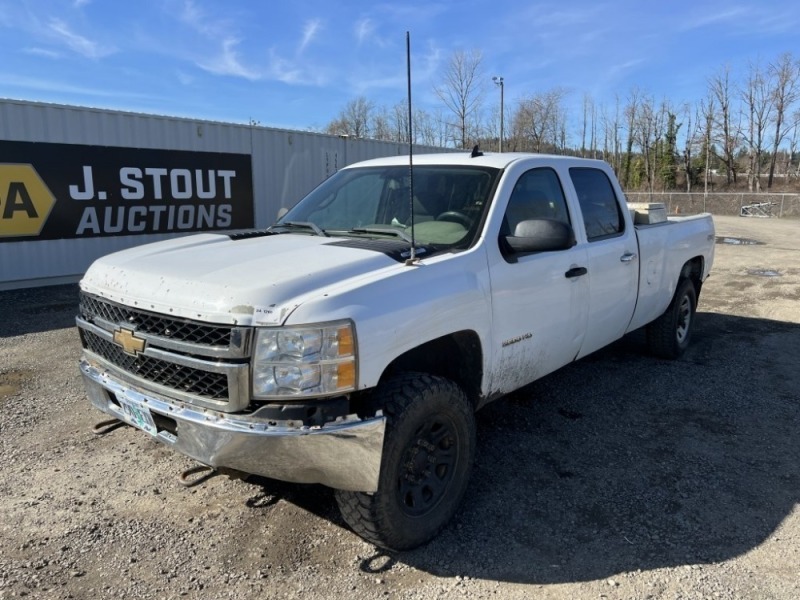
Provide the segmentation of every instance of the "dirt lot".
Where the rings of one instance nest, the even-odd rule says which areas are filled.
[[[181,487],[176,476],[193,464],[128,426],[98,437],[90,429],[101,417],[85,399],[77,368],[79,345],[72,319],[76,311],[77,286],[0,292],[0,598],[432,598],[767,598],[797,600],[800,591],[800,222],[722,217],[717,220],[718,243],[714,273],[703,289],[693,348],[677,363],[644,356],[642,334],[635,334],[484,409],[479,415],[478,459],[464,505],[450,526],[435,541],[413,552],[387,556],[345,529],[330,490],[254,478],[246,481],[217,476],[194,488]],[[760,245],[735,243],[732,238],[760,241]]]

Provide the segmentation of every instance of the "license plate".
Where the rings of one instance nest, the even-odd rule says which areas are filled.
[[[119,402],[126,421],[132,425],[141,429],[154,436],[157,436],[157,430],[151,413],[148,407],[140,402],[124,395],[118,393],[117,398]]]

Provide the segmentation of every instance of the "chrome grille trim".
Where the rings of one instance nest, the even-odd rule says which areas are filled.
[[[250,355],[253,332],[252,328],[202,323],[174,317],[170,317],[135,308],[125,306],[82,292],[80,298],[79,314],[84,321],[93,323],[109,331],[122,327],[135,331],[137,336],[148,340],[150,344],[188,354],[218,358],[246,358]]]
[[[249,363],[240,361],[210,360],[196,356],[177,354],[167,349],[157,348],[161,338],[149,335],[144,351],[137,356],[128,355],[114,341],[114,333],[119,327],[114,325],[112,331],[78,317],[75,321],[80,329],[85,358],[94,364],[113,373],[117,378],[142,389],[156,391],[164,395],[200,407],[225,412],[237,412],[246,408],[249,403]],[[137,331],[137,336],[145,338]]]
[[[226,412],[237,412],[245,409],[249,403],[249,358],[253,336],[253,328],[204,323],[155,313],[109,301],[103,298],[82,292],[80,299],[80,312],[76,322],[82,333],[85,357],[100,368],[105,369],[124,382],[142,389],[155,391],[165,396],[203,408]],[[114,340],[114,332],[121,329],[129,330],[145,342],[145,350],[137,355],[126,354]]]

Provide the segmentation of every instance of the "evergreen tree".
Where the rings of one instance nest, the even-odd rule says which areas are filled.
[[[676,115],[671,112],[668,115],[667,129],[662,144],[660,155],[660,164],[659,166],[660,174],[665,190],[674,189],[676,185],[677,157],[677,137],[681,124],[676,123]]]

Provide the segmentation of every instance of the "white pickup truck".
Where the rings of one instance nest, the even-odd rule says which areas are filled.
[[[130,249],[98,259],[83,277],[78,325],[84,350],[80,365],[90,400],[99,409],[208,466],[333,487],[345,521],[360,535],[377,545],[395,550],[412,548],[432,538],[451,518],[465,493],[475,451],[475,410],[644,326],[652,353],[667,358],[679,357],[690,342],[698,295],[713,263],[714,227],[710,215],[652,218],[659,212],[630,209],[612,171],[605,162],[561,156],[474,153],[415,156],[411,170],[408,157],[377,159],[346,167],[324,182],[265,230],[189,236]]]

